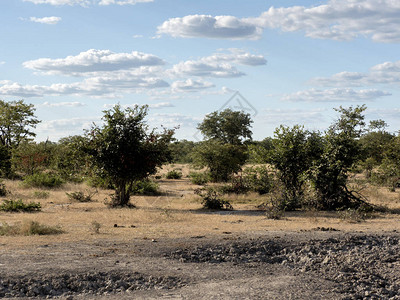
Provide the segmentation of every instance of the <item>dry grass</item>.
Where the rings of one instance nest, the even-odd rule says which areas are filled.
[[[60,242],[83,241],[95,241],[101,239],[126,241],[138,238],[147,239],[159,239],[167,237],[187,237],[209,235],[227,235],[237,233],[246,233],[268,231],[292,231],[311,230],[317,227],[333,228],[343,231],[369,231],[374,232],[400,230],[400,214],[380,213],[373,219],[369,219],[364,222],[353,224],[341,220],[337,213],[312,211],[285,213],[281,220],[271,220],[267,218],[264,212],[257,209],[257,205],[265,201],[266,197],[255,194],[241,195],[229,195],[226,199],[230,201],[234,207],[234,211],[215,212],[202,210],[200,198],[192,193],[198,186],[191,184],[189,178],[185,178],[178,180],[170,180],[162,179],[158,181],[163,194],[159,196],[138,196],[132,197],[132,201],[137,207],[133,209],[125,208],[111,209],[104,205],[104,199],[113,192],[109,190],[100,190],[93,198],[93,202],[82,203],[69,200],[66,194],[77,191],[87,191],[87,186],[79,184],[66,184],[63,188],[51,190],[27,189],[22,189],[17,182],[5,181],[7,188],[11,191],[13,196],[29,201],[39,201],[42,205],[42,212],[33,213],[12,213],[0,212],[0,223],[5,222],[11,226],[24,223],[35,222],[49,226],[61,228],[65,233],[60,235],[34,236],[1,236],[0,247],[8,248]],[[400,211],[400,192],[393,193],[384,188],[369,187],[365,190],[372,203],[385,206],[391,209]],[[47,191],[49,196],[38,200],[34,196],[36,191]],[[183,165],[181,171],[186,177],[190,171],[189,166]],[[164,168],[161,172],[177,169],[176,165]]]

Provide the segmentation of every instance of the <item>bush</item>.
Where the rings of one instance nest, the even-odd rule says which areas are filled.
[[[267,167],[263,166],[258,166],[260,167],[253,167],[245,169],[243,173],[244,173],[245,180],[246,184],[250,190],[258,193],[261,195],[266,194],[270,192],[274,185],[273,181],[273,177],[269,174]]]
[[[27,236],[32,235],[43,235],[60,234],[64,232],[61,228],[57,227],[49,226],[41,224],[35,221],[28,221],[21,225],[10,225],[4,222],[0,225],[0,236],[6,236],[23,235]]]
[[[150,196],[154,195],[158,195],[161,193],[159,189],[159,187],[157,183],[149,179],[146,179],[142,180],[134,181],[132,185],[132,194],[135,195],[150,195]]]
[[[37,198],[38,199],[47,199],[49,196],[50,195],[49,192],[45,191],[36,191],[33,193],[33,197]]]
[[[25,212],[29,212],[40,211],[41,209],[41,205],[38,201],[37,203],[33,202],[26,204],[20,199],[16,200],[4,200],[2,204],[0,206],[0,211],[14,212],[18,212],[22,211]]]
[[[208,172],[191,172],[189,176],[191,180],[192,183],[198,185],[203,185],[207,183],[211,180],[210,176]]]
[[[204,208],[208,209],[223,210],[223,209],[228,210],[232,210],[233,208],[231,204],[227,201],[220,198],[217,192],[217,191],[212,188],[200,188],[202,189],[197,189],[195,190],[195,194],[199,195],[203,200],[202,199],[202,204]]]
[[[10,193],[6,188],[5,184],[4,183],[0,183],[0,197],[4,197],[8,195]]]
[[[71,200],[73,201],[84,202],[90,202],[92,201],[92,197],[98,192],[96,191],[91,193],[85,194],[85,193],[81,191],[77,191],[77,192],[66,193],[67,197]]]
[[[65,182],[57,175],[56,175],[49,173],[34,173],[36,174],[26,176],[23,181],[23,185],[27,187],[37,187],[54,188],[59,187]]]
[[[173,171],[169,171],[166,175],[166,178],[169,179],[181,179],[183,175],[182,176],[182,172],[180,172],[177,170],[171,170]]]
[[[245,194],[250,190],[244,179],[242,175],[235,175],[237,176],[232,176],[230,184],[224,185],[220,187],[219,186],[219,191],[224,194],[234,193],[237,194]]]

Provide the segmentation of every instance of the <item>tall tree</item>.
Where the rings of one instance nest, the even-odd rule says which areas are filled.
[[[33,104],[27,104],[22,100],[7,102],[0,99],[0,144],[8,148],[12,148],[16,147],[23,141],[30,140],[37,135],[31,130],[40,122],[34,114],[35,109]]]
[[[205,137],[207,139],[211,139],[219,141],[225,144],[239,145],[247,140],[251,140],[252,132],[250,129],[252,121],[249,114],[247,114],[241,111],[233,111],[229,108],[220,112],[216,111],[209,114],[204,118],[203,122],[198,125],[198,128]]]
[[[104,125],[101,127],[95,125],[87,133],[88,142],[84,150],[89,154],[94,165],[105,174],[112,183],[115,188],[115,194],[112,200],[111,206],[125,206],[129,204],[130,194],[132,191],[134,181],[143,179],[156,172],[157,167],[170,160],[170,155],[169,144],[175,131],[166,129],[161,133],[156,133],[154,129],[149,131],[147,125],[144,120],[147,114],[147,106],[137,106],[123,110],[119,104],[112,109],[104,112]]]
[[[195,164],[202,167],[209,167],[211,177],[213,181],[227,181],[232,174],[241,170],[242,165],[245,163],[248,156],[247,151],[247,147],[242,144],[245,142],[251,140],[252,133],[250,129],[252,121],[249,114],[239,111],[233,111],[229,108],[220,112],[216,111],[206,116],[203,121],[198,126],[198,128],[206,139],[195,148],[194,159]]]

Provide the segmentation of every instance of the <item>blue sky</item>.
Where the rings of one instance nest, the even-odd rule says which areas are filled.
[[[288,125],[301,124],[310,129],[325,130],[337,117],[333,107],[367,104],[366,120],[383,118],[389,125],[388,130],[394,132],[400,129],[400,107],[399,103],[400,73],[400,0],[260,1],[222,0],[218,1],[122,0],[1,0],[0,5],[0,99],[8,101],[22,99],[35,105],[38,118],[42,121],[35,130],[38,140],[48,139],[55,141],[62,137],[83,133],[93,122],[100,124],[103,110],[109,109],[116,103],[126,106],[149,104],[148,123],[153,127],[178,127],[176,138],[193,140],[196,136],[196,127],[206,114],[220,109],[225,105],[236,108],[239,100],[253,117],[253,138],[259,140],[272,135],[275,128],[282,124]]]

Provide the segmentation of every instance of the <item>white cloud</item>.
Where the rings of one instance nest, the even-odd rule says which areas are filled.
[[[189,38],[198,37],[228,39],[259,39],[264,29],[279,29],[285,32],[303,32],[306,36],[311,38],[341,40],[348,40],[360,37],[370,38],[376,42],[382,42],[395,43],[400,42],[400,2],[396,0],[330,0],[325,4],[310,7],[296,6],[275,8],[271,7],[258,17],[244,18],[240,19],[234,16],[190,15],[179,18],[171,18],[158,27],[158,34],[167,34],[172,36]]]
[[[7,62],[4,61],[0,61],[0,65],[3,65]]]
[[[168,102],[159,102],[161,103],[148,104],[148,107],[152,109],[159,109],[171,107],[175,107],[172,103]],[[129,104],[121,105],[122,108],[126,108],[133,107],[141,104],[134,103],[136,104]],[[105,104],[103,107],[106,109],[111,109],[117,105],[115,104]]]
[[[262,30],[257,26],[246,21],[246,20],[237,18],[233,16],[222,16],[200,15],[189,15],[182,18],[171,18],[158,27],[158,34],[167,34],[176,37],[190,37],[188,38],[200,37],[230,39],[256,39],[260,37]]]
[[[62,18],[53,16],[51,17],[46,17],[40,18],[34,17],[30,17],[30,21],[37,23],[52,25],[54,25],[61,21],[61,19]]]
[[[400,61],[393,62],[385,62],[381,64],[376,65],[370,68],[369,72],[364,73],[358,72],[342,72],[335,74],[330,77],[318,77],[311,80],[310,79],[310,83],[315,84],[322,86],[359,86],[379,84],[400,84]]]
[[[85,7],[86,7],[93,4],[100,5],[110,5],[114,4],[119,5],[134,5],[138,3],[147,3],[155,1],[153,0],[22,0],[25,2],[31,2],[35,4],[47,4],[56,6],[67,5],[73,6],[74,5],[79,5]]]
[[[285,32],[304,31],[306,36],[313,38],[343,40],[353,39],[359,36],[370,37],[377,42],[400,42],[400,2],[395,0],[330,0],[326,4],[311,7],[297,6],[276,8],[272,7],[257,18],[252,19],[255,25],[265,28],[279,28]]]
[[[168,114],[164,114],[156,113],[158,114],[153,114],[149,116],[149,121],[157,126],[163,125],[163,126],[167,127],[188,126],[192,126],[196,125],[203,120],[202,119],[201,117],[195,117],[181,114],[177,113]]]
[[[99,5],[109,5],[113,4],[122,5],[134,5],[138,3],[147,3],[155,1],[153,0],[101,0],[99,3]]]
[[[22,0],[25,2],[31,2],[35,4],[48,4],[56,6],[67,5],[77,5],[86,6],[90,4],[92,2],[88,0]]]
[[[211,88],[216,86],[213,83],[205,81],[199,80],[188,79],[184,81],[176,81],[171,84],[171,87],[173,91],[195,91],[207,89]]]
[[[68,56],[65,58],[58,59],[42,58],[35,60],[28,61],[23,63],[23,67],[51,74],[59,74],[77,76],[87,75],[88,73],[99,72],[108,72],[122,70],[127,70],[137,68],[144,66],[156,66],[165,64],[163,60],[153,55],[134,51],[130,53],[115,53],[109,50],[101,50],[91,49],[74,56]]]
[[[298,101],[311,102],[340,102],[349,101],[353,102],[366,101],[372,101],[384,96],[390,96],[391,94],[387,92],[374,89],[370,89],[356,90],[349,88],[336,88],[324,90],[312,89],[303,91],[299,91],[295,93],[285,95],[280,99],[284,101],[300,102]]]
[[[45,102],[40,106],[47,107],[79,107],[86,106],[86,104],[79,102],[61,102],[55,103]]]
[[[173,66],[169,73],[175,76],[182,77],[191,76],[208,77],[225,78],[240,77],[246,74],[238,70],[233,64],[256,66],[265,65],[267,62],[265,58],[261,55],[255,55],[240,49],[228,49],[228,53],[222,51],[196,60],[190,60],[181,62]]]
[[[21,97],[38,97],[63,95],[86,96],[97,97],[101,96],[110,98],[119,97],[123,94],[136,92],[140,90],[144,90],[158,88],[167,87],[170,85],[163,80],[158,78],[137,76],[131,76],[128,74],[120,74],[120,76],[107,75],[102,77],[91,77],[79,82],[53,84],[48,86],[34,85],[23,85],[19,83],[8,81],[0,81],[0,95],[5,95]]]

